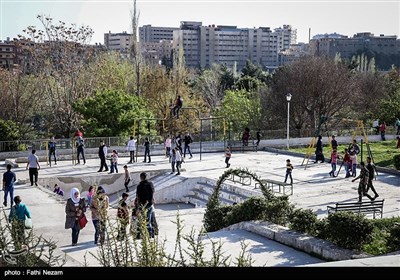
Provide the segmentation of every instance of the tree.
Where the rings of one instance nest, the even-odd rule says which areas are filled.
[[[93,47],[87,45],[90,41],[93,32],[91,28],[87,26],[77,26],[73,24],[69,27],[63,22],[54,23],[52,18],[41,15],[37,17],[42,24],[44,30],[40,30],[33,26],[30,26],[24,30],[28,37],[20,36],[24,40],[32,43],[26,43],[23,50],[28,53],[31,67],[24,70],[28,73],[43,77],[42,94],[45,95],[46,104],[34,104],[37,106],[42,105],[44,126],[49,127],[52,134],[57,134],[67,137],[79,126],[80,120],[79,116],[73,109],[73,105],[78,99],[87,97],[92,94],[93,82],[92,76],[88,74],[87,64],[96,58],[97,50]]]
[[[133,2],[134,8],[133,6],[133,11],[131,19],[132,27],[132,34],[130,42],[131,43],[130,50],[130,57],[134,66],[134,70],[136,75],[136,87],[135,92],[138,97],[141,93],[140,88],[140,76],[141,66],[143,59],[142,60],[139,44],[137,38],[137,30],[139,19],[139,14],[137,13],[136,6],[136,0],[134,0]]]
[[[358,90],[356,80],[348,68],[343,64],[327,58],[319,57],[305,57],[288,66],[283,67],[277,70],[272,79],[270,97],[274,117],[273,121],[283,126],[287,111],[285,109],[287,101],[285,97],[288,92],[292,94],[290,115],[291,113],[291,125],[295,127],[299,131],[306,126],[313,127],[322,116],[329,118],[341,112],[348,104],[351,99]]]
[[[86,135],[94,137],[97,136],[114,136],[131,134],[135,119],[144,118],[153,118],[152,113],[146,109],[147,105],[143,98],[120,91],[110,90],[97,92],[93,97],[78,100],[74,106],[74,107],[84,118],[83,124],[86,129]]]
[[[237,91],[227,90],[221,106],[217,111],[217,116],[224,116],[228,118],[231,124],[231,128],[234,133],[239,135],[245,127],[256,125],[252,120],[257,120],[260,116],[260,99],[258,95],[254,93],[250,93],[243,90],[239,90]]]

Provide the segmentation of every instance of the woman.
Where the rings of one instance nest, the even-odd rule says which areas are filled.
[[[92,197],[92,201],[90,207],[92,214],[92,219],[95,230],[94,240],[94,244],[98,245],[99,238],[100,236],[100,245],[104,245],[103,244],[105,240],[106,226],[107,215],[108,216],[109,199],[105,192],[104,188],[100,185],[97,190],[96,195]]]
[[[80,192],[77,188],[73,188],[70,193],[70,197],[67,201],[65,210],[66,216],[65,229],[72,228],[72,246],[76,246],[78,241],[79,233],[81,229],[79,222],[79,220],[82,216],[86,210],[86,203],[85,198],[80,198]]]

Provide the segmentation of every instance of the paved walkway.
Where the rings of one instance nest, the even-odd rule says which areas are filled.
[[[20,195],[32,213],[35,231],[58,242],[59,249],[68,255],[68,266],[82,265],[86,261],[89,266],[99,266],[98,262],[90,253],[96,254],[98,248],[93,243],[93,237],[94,231],[91,223],[81,231],[78,247],[70,247],[71,235],[70,230],[64,230],[65,215],[64,210],[64,203],[55,199],[54,195],[39,187],[32,187],[26,184],[16,186],[15,195]],[[295,168],[293,172],[294,182],[294,195],[289,199],[299,207],[311,208],[321,217],[326,215],[326,206],[339,201],[357,200],[357,182],[351,183],[350,178],[344,179],[344,172],[334,179],[328,175],[330,164],[310,164],[306,171],[301,165],[302,158],[290,157]],[[249,249],[256,266],[292,266],[322,263],[322,261],[303,253],[245,231],[220,231],[210,234],[211,240],[220,240],[224,242],[225,251],[231,253],[233,257],[237,256],[240,250],[240,240],[244,239],[249,245]],[[160,237],[167,239],[166,248],[170,252],[174,245],[176,230],[174,223],[178,207],[184,221],[185,232],[189,232],[193,228],[200,231],[204,212],[204,208],[194,208],[184,204],[157,205],[157,216],[160,227]],[[285,162],[288,156],[279,153],[260,152],[234,153],[231,160],[231,168],[247,168],[263,178],[283,181],[285,170]],[[180,175],[184,177],[205,177],[217,180],[225,170],[224,157],[223,153],[216,154],[204,154],[201,162],[196,154],[192,159],[187,159],[183,166],[187,170]],[[378,178],[374,183],[376,190],[385,201],[384,212],[384,217],[399,216],[400,212],[400,178],[390,174],[379,174]],[[91,175],[112,176],[104,173],[96,173],[100,162],[94,159],[87,161],[87,165],[80,165],[72,166],[70,161],[64,162],[58,162],[57,166],[48,167],[42,162],[42,168],[39,172],[40,178],[59,176],[86,176]],[[152,164],[139,162],[129,165],[130,171],[145,171],[171,168],[168,160],[160,156],[152,157]],[[18,179],[25,180],[29,177],[24,167],[14,168]],[[120,169],[128,158],[120,158]],[[115,209],[110,209],[111,216],[115,216]],[[359,264],[373,265],[366,262],[359,262]]]

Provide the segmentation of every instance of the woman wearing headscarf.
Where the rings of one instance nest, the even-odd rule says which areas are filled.
[[[97,194],[92,197],[92,201],[90,205],[90,208],[92,212],[92,218],[93,224],[95,229],[94,242],[97,246],[100,236],[100,245],[104,245],[103,244],[105,240],[106,226],[106,221],[108,216],[109,198],[106,194],[104,188],[101,186],[99,186],[96,193]]]
[[[86,203],[85,198],[80,198],[80,192],[77,188],[73,188],[70,192],[70,197],[67,201],[65,210],[66,216],[65,229],[72,228],[72,246],[76,246],[78,241],[79,233],[81,229],[78,220],[83,214],[86,210]]]

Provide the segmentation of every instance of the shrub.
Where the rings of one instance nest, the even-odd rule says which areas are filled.
[[[290,214],[291,214],[294,208],[294,206],[290,204],[290,203],[287,196],[282,196],[280,197],[276,197],[273,199],[267,201],[267,206],[264,213],[265,219],[267,221],[284,226],[288,223]]]
[[[227,206],[219,206],[219,204],[218,204],[213,207],[208,207],[204,216],[204,225],[205,229],[207,232],[211,232],[216,231],[230,225],[225,223],[226,219],[224,218],[227,214],[232,208],[233,207],[229,205]]]
[[[310,234],[314,234],[316,231],[316,226],[318,221],[317,216],[311,209],[297,209],[293,211],[289,217],[289,227],[293,230]]]
[[[397,170],[400,170],[400,154],[398,154],[393,157],[394,165]]]
[[[257,220],[262,219],[267,208],[267,201],[262,197],[251,197],[242,203],[237,205],[234,205],[231,210],[227,215],[224,220],[225,220],[224,224],[231,225],[242,221]]]
[[[393,227],[390,231],[390,236],[388,240],[388,246],[389,246],[391,250],[395,251],[400,250],[400,223],[397,223],[397,225]]]
[[[316,223],[315,227],[316,233],[315,231],[315,236],[321,239],[328,239],[329,233],[329,225],[327,217],[319,220],[317,218],[317,223]]]
[[[336,244],[341,247],[349,249],[356,249],[360,250],[362,246],[368,242],[372,239],[373,223],[364,216],[362,215],[349,212],[338,212],[328,216],[328,226],[327,230],[328,234],[328,239]]]

